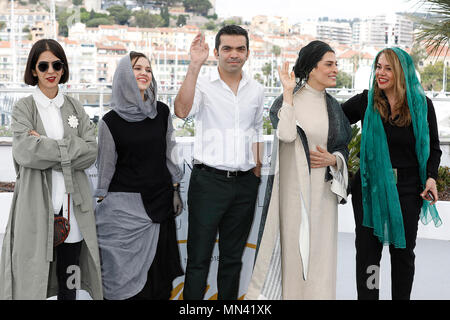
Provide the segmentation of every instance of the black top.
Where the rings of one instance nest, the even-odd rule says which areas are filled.
[[[412,124],[405,127],[399,127],[392,124],[388,121],[382,119],[389,149],[391,162],[393,168],[407,168],[418,167],[418,162],[415,150],[415,138]],[[427,97],[427,103],[428,109],[427,118],[429,127],[430,143],[430,155],[427,164],[427,176],[437,180],[441,154],[436,117],[432,101]],[[354,96],[344,103],[342,107],[350,123],[353,124],[361,120],[361,126],[363,126],[365,112],[368,104],[368,90],[364,90],[363,93]]]
[[[173,194],[171,175],[167,167],[166,158],[166,136],[168,125],[169,107],[158,100],[157,109],[157,116],[153,119],[148,118],[137,122],[128,122],[122,118],[113,110],[104,115],[103,119],[109,129],[114,140],[117,154],[117,160],[114,175],[109,186],[108,192],[137,192],[141,194],[145,209],[153,222],[161,222],[174,213],[172,204]]]

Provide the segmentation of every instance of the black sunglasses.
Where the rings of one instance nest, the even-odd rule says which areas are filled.
[[[49,62],[45,61],[42,61],[38,63],[37,68],[42,72],[46,72],[49,68]],[[55,71],[60,71],[63,67],[64,63],[61,61],[57,60],[57,61],[52,62],[52,66]]]

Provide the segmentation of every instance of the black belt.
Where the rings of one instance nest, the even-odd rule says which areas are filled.
[[[217,169],[203,164],[194,164],[194,167],[198,168],[198,169],[207,171],[225,176],[228,178],[232,177],[243,176],[251,172],[253,170],[243,171],[229,171]]]

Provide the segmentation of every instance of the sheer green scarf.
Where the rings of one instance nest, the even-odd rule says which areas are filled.
[[[384,245],[392,244],[397,248],[406,248],[406,242],[402,214],[393,169],[391,164],[387,140],[381,116],[374,106],[373,101],[375,78],[375,66],[374,64],[371,79],[371,85],[368,95],[368,105],[365,113],[362,131],[360,162],[363,208],[363,225],[374,229],[374,233]],[[412,121],[413,129],[416,142],[415,147],[418,162],[421,181],[424,187],[427,178],[426,169],[430,151],[430,141],[427,117],[427,103],[425,94],[416,74],[412,59],[404,50],[397,48],[391,48],[400,60],[405,78],[407,99]],[[423,200],[420,217],[423,224],[428,224],[432,218],[437,228],[442,222],[436,209],[435,205],[431,206],[429,201]],[[382,51],[380,51],[374,61],[376,61]]]

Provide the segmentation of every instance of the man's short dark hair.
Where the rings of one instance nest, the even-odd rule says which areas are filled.
[[[249,40],[248,33],[246,30],[239,26],[235,25],[229,25],[222,27],[216,35],[215,42],[215,50],[219,50],[220,43],[220,39],[221,35],[238,35],[245,36],[246,40],[246,46],[248,51],[249,49]]]
[[[34,44],[29,53],[26,67],[24,75],[24,82],[29,85],[34,86],[38,84],[38,78],[33,75],[32,71],[36,69],[36,65],[40,55],[45,51],[49,51],[53,53],[63,64],[63,68],[64,72],[61,77],[59,83],[66,83],[69,78],[69,68],[67,59],[64,50],[60,44],[56,41],[52,39],[41,39]]]

